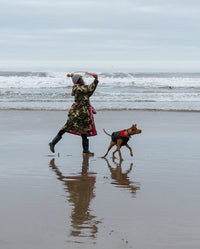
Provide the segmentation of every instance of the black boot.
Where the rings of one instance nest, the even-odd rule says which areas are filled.
[[[62,136],[58,133],[54,139],[49,143],[49,146],[52,153],[55,153],[54,147],[57,143],[57,142],[61,140]]]
[[[83,151],[83,155],[94,156],[94,153],[90,152],[89,149],[89,138],[88,140],[86,135],[82,135],[82,141]]]

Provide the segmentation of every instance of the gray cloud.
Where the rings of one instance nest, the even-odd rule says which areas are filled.
[[[199,60],[199,44],[200,36],[198,31],[200,23],[200,3],[197,1],[171,0],[167,1],[157,0],[136,0],[127,0],[121,1],[114,0],[90,1],[42,0],[38,1],[30,0],[15,0],[11,1],[0,0],[1,7],[0,12],[0,46],[1,60],[54,60],[73,60],[82,61],[86,60],[95,61],[128,61],[132,60],[137,61],[167,61],[174,61],[178,60],[191,61]]]

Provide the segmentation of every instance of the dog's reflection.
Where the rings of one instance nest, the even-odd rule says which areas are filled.
[[[83,156],[82,166],[82,170],[80,174],[73,176],[64,176],[57,166],[55,164],[54,158],[50,161],[49,165],[51,169],[55,172],[59,180],[63,182],[65,188],[64,188],[67,193],[69,202],[71,203],[73,207],[71,217],[71,222],[72,226],[71,235],[81,237],[90,237],[95,238],[98,230],[97,224],[99,223],[95,218],[97,217],[90,214],[91,210],[89,208],[90,203],[92,199],[95,195],[94,194],[94,188],[96,180],[96,177],[94,173],[88,173],[89,163],[89,156]]]
[[[139,183],[131,181],[128,175],[132,170],[133,166],[133,163],[131,163],[129,168],[124,172],[123,173],[122,165],[122,161],[118,161],[120,162],[118,164],[113,158],[113,163],[115,166],[116,167],[112,167],[108,160],[105,158],[106,163],[107,161],[107,165],[111,173],[111,177],[113,180],[111,183],[115,185],[116,187],[123,188],[130,190],[131,193],[134,198],[138,189],[139,190],[140,188]]]

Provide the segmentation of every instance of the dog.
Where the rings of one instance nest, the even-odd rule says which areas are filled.
[[[139,129],[137,129],[137,124],[133,124],[130,128],[115,132],[114,131],[111,135],[103,129],[104,133],[111,137],[111,141],[107,151],[105,155],[101,158],[106,158],[111,148],[115,145],[117,146],[116,150],[113,153],[113,158],[115,158],[115,154],[118,150],[120,161],[122,161],[123,160],[120,149],[122,145],[123,146],[126,146],[130,151],[130,155],[133,156],[133,153],[131,147],[127,144],[132,135],[140,134],[143,131]]]

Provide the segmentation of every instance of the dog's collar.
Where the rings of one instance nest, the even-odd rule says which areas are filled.
[[[128,129],[126,130],[129,137],[131,137],[131,135],[128,131]]]

